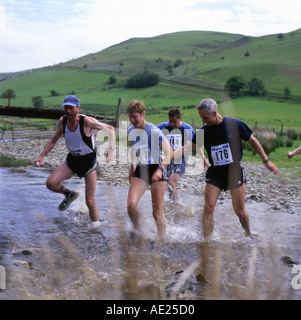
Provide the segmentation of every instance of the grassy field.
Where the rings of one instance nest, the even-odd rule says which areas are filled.
[[[251,127],[256,126],[265,126],[275,128],[276,130],[280,130],[283,124],[283,129],[292,128],[301,132],[301,105],[295,103],[270,101],[258,98],[243,97],[243,98],[233,99],[219,104],[219,111],[223,116],[234,117],[239,119]],[[182,108],[181,109],[183,121],[192,124],[193,122],[196,127],[200,127],[202,123],[196,108]],[[166,122],[168,110],[162,110],[152,113],[156,110],[146,108],[151,111],[147,115],[148,121],[158,124],[166,120]],[[202,96],[197,100],[191,101],[191,105],[194,106],[198,104],[200,100],[208,96]]]

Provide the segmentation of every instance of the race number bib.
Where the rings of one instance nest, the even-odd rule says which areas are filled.
[[[217,146],[212,146],[211,149],[211,155],[213,162],[214,166],[220,166],[232,163],[233,161],[232,155],[229,143],[228,143]]]
[[[182,147],[182,134],[168,134],[166,137],[171,146],[173,150],[176,150]]]

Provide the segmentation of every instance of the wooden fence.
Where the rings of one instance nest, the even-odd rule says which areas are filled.
[[[57,121],[60,117],[64,115],[64,111],[61,109],[48,109],[30,108],[6,106],[0,106],[0,115],[2,116],[19,118],[17,119],[19,120],[3,118],[0,127],[0,140],[9,139],[13,140],[18,139],[39,138],[43,138],[52,136],[55,130]],[[116,112],[116,117],[107,117],[107,115],[86,114],[87,116],[91,116],[100,121],[116,127],[118,125],[120,113],[120,105],[123,100],[119,99]],[[20,118],[30,118],[41,119],[37,121],[21,120]]]

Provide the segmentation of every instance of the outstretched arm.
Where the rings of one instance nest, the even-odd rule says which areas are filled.
[[[103,130],[107,132],[108,133],[109,147],[106,157],[107,162],[108,162],[113,159],[114,155],[114,151],[113,147],[115,147],[116,138],[115,135],[115,129],[113,126],[100,122],[94,118],[92,117],[86,117],[85,122],[85,127],[89,136],[90,135],[92,134],[92,130]]]
[[[188,142],[187,144],[180,148],[175,151],[174,152],[174,159],[178,159],[186,155],[192,154],[191,153],[192,150],[196,150],[201,156],[201,159],[202,157],[204,163],[204,167],[210,168],[209,167],[210,165],[205,156],[202,148],[191,142]]]
[[[301,144],[300,147],[299,147],[292,151],[289,151],[287,154],[288,158],[290,159],[294,156],[298,154],[301,154]]]
[[[204,152],[202,148],[197,146],[198,145],[196,145],[195,144],[196,150],[200,155],[203,160],[204,166],[204,167],[209,168],[210,165],[208,161],[205,156]]]
[[[258,140],[252,135],[251,134],[251,138],[248,141],[252,147],[256,152],[262,159],[268,169],[276,174],[278,174],[279,171],[276,165],[271,162],[268,158],[263,148]]]

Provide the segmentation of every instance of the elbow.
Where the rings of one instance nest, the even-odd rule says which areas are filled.
[[[115,128],[113,126],[109,125],[107,125],[107,131],[112,132],[116,133],[115,132]]]

